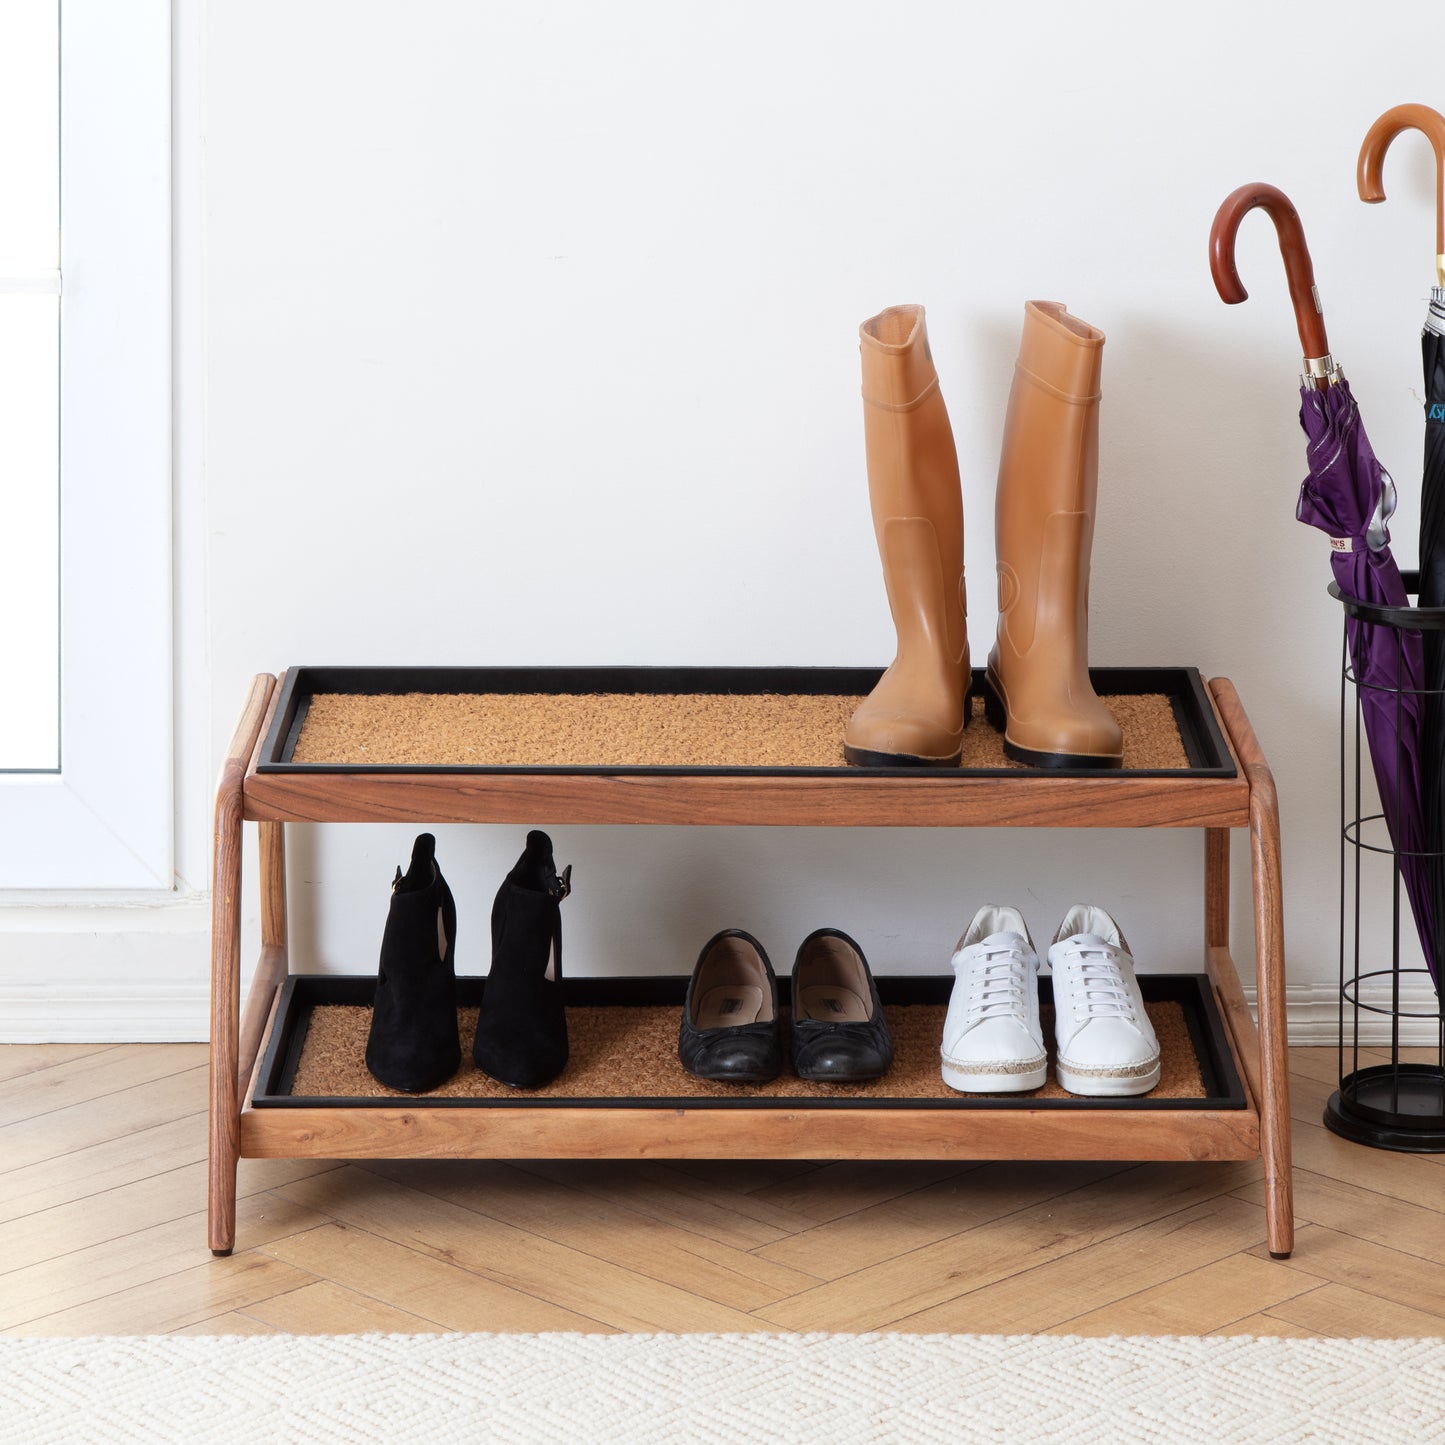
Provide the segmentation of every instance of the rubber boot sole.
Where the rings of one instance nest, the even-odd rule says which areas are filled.
[[[852,766],[878,768],[937,768],[958,766],[962,757],[962,748],[948,756],[933,757],[900,753],[889,753],[855,747],[844,742],[845,761]],[[965,692],[963,711],[963,728],[967,729],[971,712],[972,687]]]
[[[1010,740],[1007,730],[1008,715],[1001,688],[991,673],[986,671],[977,689],[983,699],[985,716],[990,726],[1004,735],[1003,750],[1009,758],[1027,765],[1043,769],[1069,769],[1114,770],[1122,768],[1122,756],[1037,751],[1022,747]]]

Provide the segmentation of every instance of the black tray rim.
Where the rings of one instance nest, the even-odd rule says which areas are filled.
[[[720,1109],[853,1110],[1031,1110],[1194,1113],[1203,1110],[1243,1110],[1248,1106],[1212,987],[1204,973],[1139,974],[1144,1000],[1180,1002],[1206,1092],[1198,1098],[1180,1099],[958,1095],[952,1098],[771,1096],[615,1096],[535,1098],[519,1092],[514,1098],[434,1097],[428,1095],[346,1096],[302,1096],[290,1094],[312,1008],[321,1004],[368,1005],[375,990],[375,974],[291,974],[284,980],[250,1104],[257,1109],[432,1108],[626,1109],[687,1111]],[[682,1006],[689,980],[687,974],[563,979],[568,1006]],[[875,978],[883,1004],[946,1004],[955,979],[952,973],[880,975]],[[486,976],[468,975],[458,978],[459,1006],[470,1007],[481,1001]],[[1039,979],[1041,1003],[1052,1003],[1051,980],[1044,974]],[[782,1006],[790,1003],[790,977],[781,974],[778,981]],[[473,1067],[464,1056],[462,1068]]]
[[[1105,695],[1156,693],[1167,695],[1190,766],[1180,769],[865,768],[846,765],[812,768],[742,767],[303,763],[290,762],[312,698],[319,693],[396,694],[410,692],[536,692],[563,695],[596,692],[769,692],[867,694],[882,674],[883,668],[831,667],[561,666],[555,667],[303,666],[287,668],[255,770],[270,775],[369,775],[757,777],[926,779],[940,785],[959,778],[1234,779],[1238,774],[1197,668],[1178,666],[1090,668],[1095,690]],[[973,687],[980,685],[984,669],[973,669]]]

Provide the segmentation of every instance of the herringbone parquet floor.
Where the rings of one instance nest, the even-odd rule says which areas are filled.
[[[0,1047],[0,1331],[24,1335],[401,1331],[898,1331],[1445,1336],[1445,1158],[1382,1153],[1341,1142],[1318,1123],[1337,1066],[1333,1049],[1292,1052],[1298,1244],[1288,1263],[1269,1260],[1257,1164],[352,1163],[241,1161],[236,1254],[213,1260],[204,1232],[206,1049],[196,1045]]]

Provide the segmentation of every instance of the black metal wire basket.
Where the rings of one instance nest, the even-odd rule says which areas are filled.
[[[1351,620],[1371,630],[1370,646],[1394,648],[1395,678],[1403,678],[1407,635],[1445,634],[1445,608],[1396,608],[1364,604],[1346,596],[1332,582],[1328,590],[1344,607],[1341,678],[1340,751],[1339,1087],[1328,1099],[1323,1120],[1332,1133],[1377,1148],[1424,1153],[1445,1152],[1445,1018],[1428,967],[1402,963],[1402,941],[1416,936],[1417,926],[1406,886],[1406,872],[1445,878],[1445,845],[1427,832],[1424,848],[1402,849],[1394,845],[1384,812],[1376,806],[1363,760],[1369,754],[1361,702],[1368,693],[1386,716],[1393,711],[1396,787],[1410,787],[1412,770],[1404,754],[1405,710],[1445,717],[1445,690],[1382,685],[1358,678],[1347,639]],[[1388,957],[1377,942],[1378,928],[1366,928],[1379,908],[1382,891],[1389,895],[1390,943]],[[1432,956],[1444,961],[1445,908],[1436,907],[1429,925],[1436,933]],[[1403,573],[1406,589],[1415,596],[1418,574]],[[1402,982],[1421,977],[1427,986],[1402,989]],[[1371,741],[1376,748],[1391,745],[1383,735]],[[1400,816],[1403,799],[1396,795],[1395,817]]]

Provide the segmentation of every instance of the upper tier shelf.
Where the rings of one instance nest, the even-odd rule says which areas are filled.
[[[841,764],[757,765],[735,751],[718,765],[690,753],[684,765],[617,761],[566,763],[517,762],[461,764],[439,743],[436,764],[412,750],[409,762],[362,762],[377,755],[375,742],[348,752],[345,743],[298,749],[314,701],[360,697],[372,705],[419,694],[446,699],[539,698],[534,713],[561,718],[569,701],[615,695],[754,700],[798,697],[800,717],[831,697],[843,707],[872,688],[878,669],[644,669],[297,668],[283,674],[279,688],[260,678],[247,705],[265,720],[243,780],[243,816],[260,821],[380,821],[439,823],[847,826],[1247,827],[1251,786],[1238,760],[1259,752],[1231,683],[1184,668],[1094,669],[1097,691],[1148,717],[1151,702],[1178,733],[1168,740],[1186,766],[1132,768],[1109,773],[1056,773],[1000,765],[923,770],[857,769]],[[997,747],[979,709],[967,734],[978,747]],[[837,745],[834,727],[822,746]]]

